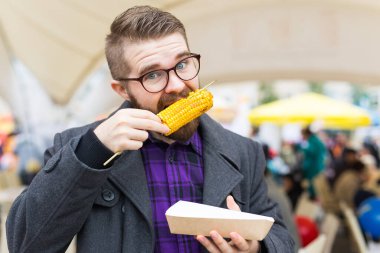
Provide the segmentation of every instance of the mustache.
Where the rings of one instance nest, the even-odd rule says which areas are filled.
[[[172,104],[182,98],[186,98],[189,94],[192,91],[187,87],[179,93],[175,94],[171,93],[170,94],[166,94],[164,93],[160,98],[158,102],[157,108],[159,112],[166,108],[168,106]]]

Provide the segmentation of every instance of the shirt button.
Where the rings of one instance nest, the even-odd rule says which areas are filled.
[[[114,200],[115,196],[114,192],[110,191],[112,190],[106,189],[102,191],[102,196],[105,201],[109,202],[113,200]]]
[[[174,159],[173,156],[170,156],[168,159],[170,163],[173,163]]]
[[[122,205],[121,209],[122,213],[125,213],[125,205]]]

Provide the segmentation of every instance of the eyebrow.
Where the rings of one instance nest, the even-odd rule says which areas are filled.
[[[155,63],[157,64],[153,64],[147,65],[142,67],[141,71],[139,71],[139,74],[140,76],[145,74],[151,71],[156,70],[160,68],[160,64],[159,64]],[[186,56],[190,56],[192,54],[188,51],[184,51],[176,55],[175,59],[178,60]]]

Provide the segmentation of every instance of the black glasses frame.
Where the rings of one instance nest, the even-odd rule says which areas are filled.
[[[160,92],[166,88],[169,82],[169,72],[173,70],[177,76],[179,78],[184,81],[186,81],[190,80],[194,78],[199,74],[200,68],[200,60],[201,56],[202,55],[198,54],[191,53],[190,55],[182,59],[175,64],[174,67],[173,67],[169,69],[159,69],[148,72],[141,76],[137,78],[119,78],[114,80],[121,81],[136,81],[140,82],[140,83],[146,91],[152,93],[156,93]],[[147,90],[143,83],[143,80],[145,76],[158,71],[165,71],[167,74],[167,78],[166,83],[161,90],[152,92],[152,91]],[[188,79],[184,79],[179,76],[176,70],[177,65],[184,60],[185,60],[192,57],[197,59],[198,61],[199,67],[197,73],[192,78]]]

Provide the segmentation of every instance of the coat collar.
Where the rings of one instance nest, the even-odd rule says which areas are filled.
[[[231,142],[225,129],[206,115],[202,115],[200,119],[200,132],[202,137],[203,145],[204,173],[203,203],[215,206],[220,206],[236,186],[243,178],[239,171],[239,160],[238,151],[231,149]],[[114,163],[110,178],[113,182],[131,201],[143,215],[149,224],[152,234],[153,230],[152,213],[150,199],[144,167],[140,151],[128,151],[123,153],[119,159]],[[129,107],[129,103],[125,102],[120,109]]]

